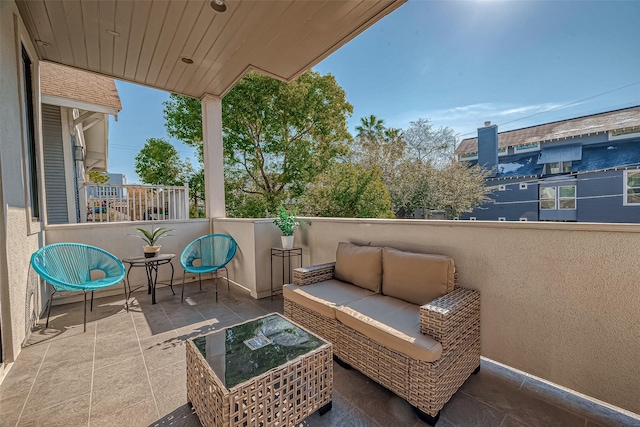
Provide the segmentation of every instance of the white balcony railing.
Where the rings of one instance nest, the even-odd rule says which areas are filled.
[[[189,191],[188,186],[160,186],[98,184],[100,185],[86,185],[85,190],[87,206],[86,222],[119,222],[149,220],[172,220],[189,218]]]

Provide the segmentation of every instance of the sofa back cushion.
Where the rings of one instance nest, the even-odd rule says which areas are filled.
[[[414,304],[423,305],[453,290],[454,286],[454,261],[448,256],[405,252],[389,248],[384,248],[382,260],[383,268],[383,276],[382,293]]]
[[[359,246],[344,242],[340,242],[337,249],[335,270],[334,277],[339,280],[351,283],[356,286],[379,293],[381,292],[382,272],[382,248],[378,247],[364,246]]]

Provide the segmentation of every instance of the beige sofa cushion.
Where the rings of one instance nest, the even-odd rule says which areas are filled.
[[[344,242],[340,242],[336,252],[336,261],[334,277],[345,282],[351,283],[361,288],[367,289],[379,293],[381,290],[382,272],[382,248],[378,247],[363,246],[359,246]]]
[[[284,298],[292,301],[327,318],[336,319],[336,307],[369,296],[376,295],[372,292],[338,280],[333,279],[309,285],[299,286],[292,284],[286,284],[283,289]]]
[[[437,298],[450,292],[454,289],[454,261],[448,256],[405,252],[389,248],[384,248],[382,257],[383,275],[382,293],[389,296],[395,297],[414,304],[423,305]]]
[[[336,313],[338,321],[359,332],[376,342],[384,346],[415,359],[430,362],[437,360],[441,356],[442,350],[441,344],[431,337],[420,334],[420,306],[397,299],[382,295],[374,295],[369,297],[352,302],[337,308]]]

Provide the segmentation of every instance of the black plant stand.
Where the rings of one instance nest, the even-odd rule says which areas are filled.
[[[287,248],[271,247],[271,257],[270,294],[272,301],[275,292],[279,289],[274,290],[273,283],[273,263],[274,257],[281,258],[282,262],[282,276],[283,284],[291,282],[291,258],[299,257],[299,264],[302,268],[302,248]],[[285,258],[287,261],[288,271],[287,282],[285,282]]]

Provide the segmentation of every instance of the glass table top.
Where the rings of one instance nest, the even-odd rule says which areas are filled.
[[[225,387],[229,389],[237,385],[318,348],[326,343],[298,327],[279,314],[275,313],[264,317],[256,319],[197,338],[193,339],[194,343]]]

